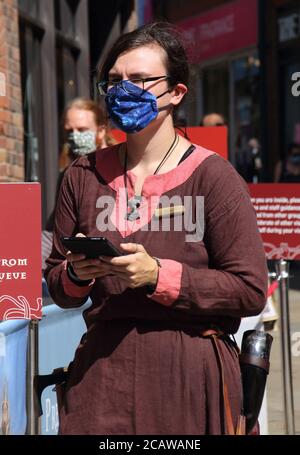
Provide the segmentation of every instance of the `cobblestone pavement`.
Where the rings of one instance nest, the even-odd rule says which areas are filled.
[[[269,430],[269,434],[274,435],[286,434],[284,406],[283,381],[281,352],[280,329],[280,321],[276,330],[270,332],[274,338],[271,356],[271,367],[268,380],[267,391],[268,420]],[[293,381],[294,404],[295,418],[295,424],[296,434],[300,434],[300,290],[290,290],[289,295],[291,342],[292,359]],[[278,293],[275,294],[276,308],[279,314],[280,309]]]

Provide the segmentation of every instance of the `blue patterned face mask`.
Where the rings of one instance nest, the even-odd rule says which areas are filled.
[[[157,99],[169,91],[169,89],[157,97],[148,91],[144,90],[129,81],[125,80],[111,88],[108,92],[105,99],[109,115],[116,127],[127,133],[136,133],[148,126],[150,122],[156,118],[158,114]]]

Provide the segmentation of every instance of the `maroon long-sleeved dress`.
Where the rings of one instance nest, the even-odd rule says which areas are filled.
[[[220,372],[212,341],[199,335],[205,328],[216,327],[228,334],[237,332],[241,317],[259,314],[265,303],[267,277],[265,257],[246,185],[229,163],[217,155],[199,146],[172,171],[147,177],[143,186],[139,220],[125,222],[126,205],[123,170],[118,158],[118,145],[88,155],[73,163],[65,175],[57,205],[53,249],[46,274],[50,292],[55,302],[63,308],[81,306],[90,295],[93,305],[83,314],[88,329],[76,351],[60,415],[60,433],[65,434],[219,434],[224,432],[223,400],[220,394]],[[159,258],[161,263],[156,290],[151,295],[148,288],[129,289],[114,276],[108,276],[85,286],[78,286],[69,279],[66,271],[65,250],[60,241],[61,236],[71,236],[79,232],[91,236],[106,236],[116,247],[123,241],[141,243],[150,254]],[[238,361],[231,342],[221,341],[227,382],[235,423],[241,408],[241,387]],[[204,197],[204,237],[188,237],[184,226],[190,230],[187,214],[192,213],[194,222],[201,209],[200,196]],[[172,202],[178,207],[184,204],[185,212],[180,209],[171,219],[169,229],[164,216],[156,211],[159,201],[168,206],[167,197],[177,197]],[[129,199],[133,196],[135,176],[128,170],[127,183]],[[181,218],[182,228],[177,227]]]

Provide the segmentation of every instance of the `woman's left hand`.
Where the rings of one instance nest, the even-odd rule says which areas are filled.
[[[128,287],[133,288],[141,287],[147,285],[156,285],[158,276],[158,264],[156,260],[148,254],[141,244],[131,243],[122,243],[120,246],[127,255],[112,258],[108,257],[101,257],[101,260],[110,265],[114,274],[127,283]]]

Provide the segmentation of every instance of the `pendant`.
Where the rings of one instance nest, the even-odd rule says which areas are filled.
[[[140,215],[139,214],[138,209],[140,206],[142,198],[142,196],[139,196],[135,195],[130,199],[128,200],[127,207],[127,213],[125,218],[130,221],[134,221],[140,219]]]

